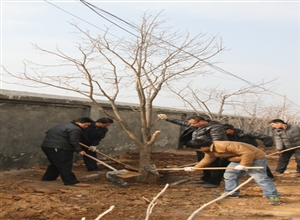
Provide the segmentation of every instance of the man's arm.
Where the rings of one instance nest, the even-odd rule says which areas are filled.
[[[215,161],[217,157],[213,155],[205,153],[205,154],[204,158],[195,165],[194,168],[202,168],[210,164],[214,161]]]
[[[281,151],[285,149],[283,142],[280,136],[277,132],[276,129],[274,129],[272,130],[273,134],[276,148],[277,151]]]
[[[108,129],[107,128],[104,128],[100,129],[95,129],[92,131],[90,131],[89,136],[89,141],[90,139],[91,146],[95,146],[99,145],[100,141],[105,137],[107,132],[108,132]]]
[[[82,149],[80,145],[79,146],[80,137],[82,133],[82,131],[79,127],[78,129],[70,129],[68,132],[69,139],[69,143],[75,151],[80,152],[82,151]]]
[[[190,125],[186,120],[174,119],[166,119],[166,121],[171,122],[171,123],[187,127],[191,126]]]
[[[264,143],[265,147],[272,147],[274,143],[272,137],[269,136],[261,133],[253,132],[245,132],[245,134],[249,136],[251,138],[257,139],[260,140]]]
[[[276,148],[277,151],[281,151],[285,149],[283,142],[280,136],[275,134],[274,137]]]
[[[191,126],[188,122],[187,120],[173,119],[168,119],[167,115],[165,114],[159,114],[156,116],[162,120],[164,120],[172,123],[175,124],[187,127]]]

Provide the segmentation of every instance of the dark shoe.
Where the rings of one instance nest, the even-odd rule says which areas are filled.
[[[98,167],[94,169],[88,169],[88,171],[101,171],[101,169],[99,169]]]
[[[273,205],[277,205],[281,204],[280,200],[281,199],[277,196],[273,197],[269,197],[269,204]]]
[[[226,198],[236,199],[239,198],[239,195],[230,195],[226,196]],[[213,194],[214,197],[220,197],[224,195],[226,193],[223,193],[219,194]]]
[[[274,176],[279,176],[283,175],[283,173],[277,172],[276,173],[275,171]]]
[[[201,187],[206,188],[218,188],[219,186],[220,185],[209,184],[205,184]]]
[[[207,182],[203,180],[196,180],[198,181],[194,181],[188,182],[191,184],[206,184]]]

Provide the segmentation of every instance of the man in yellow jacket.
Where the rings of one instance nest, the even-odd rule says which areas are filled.
[[[197,164],[193,167],[186,167],[184,171],[191,172],[196,170],[193,168],[202,168],[210,164],[217,158],[222,158],[226,159],[231,162],[227,167],[233,167],[233,169],[227,169],[224,174],[225,188],[225,193],[229,192],[236,188],[239,184],[239,178],[248,173],[263,190],[263,195],[269,199],[269,204],[276,205],[281,204],[279,197],[276,187],[272,181],[267,175],[266,171],[267,163],[267,159],[263,151],[249,144],[244,143],[240,142],[224,141],[205,141],[207,142],[195,143],[193,144],[198,146],[200,151],[204,152],[205,154],[204,158]],[[232,198],[238,198],[240,190],[236,190],[233,194],[228,197]],[[250,166],[261,166],[265,169],[244,169]]]

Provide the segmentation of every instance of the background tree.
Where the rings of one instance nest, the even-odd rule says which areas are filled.
[[[202,88],[199,85],[192,82],[180,89],[176,89],[169,85],[169,89],[184,103],[186,107],[193,109],[196,114],[207,117],[212,120],[216,120],[225,123],[232,123],[235,127],[243,129],[267,133],[271,135],[269,123],[272,119],[281,118],[291,124],[299,123],[299,117],[298,117],[300,110],[290,102],[286,102],[285,97],[284,98],[283,105],[277,103],[273,103],[274,96],[279,96],[274,91],[274,83],[276,79],[269,81],[256,84],[250,84],[237,89],[221,89],[220,86],[213,87],[209,86]]]
[[[138,34],[121,37],[111,36],[109,27],[103,34],[92,34],[89,30],[84,30],[77,25],[73,24],[80,39],[76,44],[77,53],[68,54],[57,47],[55,51],[44,49],[36,45],[32,45],[38,52],[55,57],[57,60],[53,63],[42,64],[26,60],[24,62],[24,71],[18,75],[4,68],[5,72],[12,76],[21,80],[18,84],[30,86],[44,85],[75,92],[89,98],[104,114],[118,122],[140,150],[139,170],[141,174],[140,181],[148,181],[149,174],[143,168],[150,160],[150,153],[151,147],[161,131],[152,131],[153,126],[157,119],[153,118],[152,111],[153,102],[162,91],[168,87],[164,84],[175,85],[185,83],[187,79],[206,73],[205,67],[213,64],[212,58],[223,50],[221,40],[217,42],[217,36],[207,37],[203,34],[192,36],[187,32],[171,32],[170,28],[161,27],[166,21],[158,19],[159,15],[153,16],[146,13],[141,17],[141,24],[137,26]],[[126,96],[136,97],[140,114],[140,129],[141,137],[129,126],[126,120],[119,111],[117,103],[121,98]],[[114,114],[109,113],[97,100],[101,98],[109,101]]]
[[[208,118],[212,120],[222,121],[226,121],[230,115],[240,116],[246,116],[250,115],[253,117],[257,116],[258,107],[262,97],[268,97],[271,93],[271,89],[266,87],[269,86],[275,81],[273,79],[272,81],[264,82],[257,84],[253,84],[244,86],[237,89],[231,89],[231,90],[227,88],[223,89],[218,86],[214,87],[208,86],[206,88],[202,88],[201,85],[191,83],[180,89],[173,87],[170,84],[168,87],[178,98],[184,102],[185,106],[193,109],[197,115],[204,115]]]
[[[271,135],[271,129],[268,123],[273,119],[278,118],[282,119],[291,124],[300,124],[300,119],[299,115],[300,111],[299,108],[289,101],[287,105],[283,106],[277,103],[274,103],[270,100],[273,100],[275,94],[270,93],[265,96],[258,93],[256,97],[252,97],[252,99],[245,100],[244,104],[240,105],[240,108],[234,109],[235,111],[233,117],[237,123],[237,127],[267,133]]]

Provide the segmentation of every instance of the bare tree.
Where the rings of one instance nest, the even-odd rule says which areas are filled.
[[[257,95],[256,97],[252,97],[252,99],[244,100],[245,102],[237,108],[234,109],[234,114],[232,117],[235,121],[237,127],[245,129],[250,129],[254,131],[269,133],[271,134],[270,129],[269,122],[273,119],[278,118],[282,118],[282,106],[276,103],[266,102],[267,97],[269,100],[272,99],[271,93],[268,97]],[[285,115],[283,119],[284,120],[292,124],[299,123],[300,119],[298,116],[300,111],[298,108],[290,104],[285,107]]]
[[[161,131],[152,131],[153,126],[157,119],[153,118],[152,111],[153,102],[164,88],[166,83],[171,85],[181,83],[185,79],[201,74],[205,74],[204,67],[212,64],[212,58],[225,49],[215,36],[210,38],[201,33],[193,37],[188,33],[173,32],[168,28],[161,27],[166,21],[159,21],[158,16],[153,16],[146,13],[141,17],[141,23],[138,27],[139,33],[135,36],[111,37],[109,28],[101,35],[94,36],[89,31],[81,29],[78,25],[72,24],[81,40],[77,44],[77,54],[68,55],[57,47],[54,51],[49,50],[33,45],[37,51],[54,57],[59,60],[54,63],[41,64],[24,60],[24,71],[18,75],[4,68],[6,73],[21,80],[20,84],[24,85],[27,82],[32,82],[36,85],[43,85],[76,92],[90,99],[98,107],[101,112],[117,121],[138,147],[140,151],[139,170],[141,174],[139,181],[147,181],[149,175],[143,168],[150,160],[150,153],[151,147]],[[135,133],[121,113],[118,108],[117,102],[122,95],[136,97],[139,105],[140,119],[140,132],[142,137]],[[97,100],[100,98],[109,101],[114,114],[109,113]],[[48,72],[52,68],[57,71]]]
[[[236,107],[233,108],[234,113],[232,117],[233,118],[235,119],[235,127],[241,128],[244,129],[262,132],[266,130],[268,128],[268,124],[267,122],[269,117],[263,117],[267,115],[265,115],[266,109],[266,105],[262,102],[261,98],[258,94],[256,97],[246,100],[243,101],[240,106]]]
[[[179,97],[184,103],[188,107],[192,108],[196,114],[201,115],[205,115],[212,120],[223,121],[227,119],[231,115],[242,109],[249,114],[256,115],[255,108],[253,112],[250,109],[254,103],[255,104],[252,100],[256,100],[258,96],[260,97],[263,95],[270,94],[270,90],[266,90],[266,85],[270,85],[273,81],[264,82],[254,85],[249,85],[239,88],[235,90],[223,89],[219,89],[219,86],[213,88],[209,86],[205,88],[201,88],[197,85],[190,84],[179,90],[174,89],[169,84],[169,89]],[[239,114],[235,114],[236,117]]]

